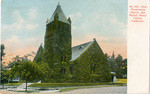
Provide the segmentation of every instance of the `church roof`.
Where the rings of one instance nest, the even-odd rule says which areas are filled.
[[[89,47],[93,42],[94,41],[92,41],[79,45],[72,47],[72,54],[71,61],[75,60],[76,59]]]
[[[50,22],[54,21],[54,17],[56,13],[58,14],[59,18],[58,20],[63,22],[66,23],[70,24],[67,19],[61,8],[61,7],[58,3],[58,5],[55,11],[50,19],[49,23],[52,23]]]
[[[72,47],[72,56],[70,61],[73,61],[76,60],[95,41],[97,40],[94,38],[93,41],[88,42]],[[44,45],[39,46],[42,47],[44,49],[44,47],[43,47]],[[101,49],[101,48],[100,49]],[[102,50],[101,50],[102,51]],[[102,53],[103,53],[103,52]]]

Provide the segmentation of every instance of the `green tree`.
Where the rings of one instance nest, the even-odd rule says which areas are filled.
[[[127,58],[122,61],[123,62],[122,67],[123,65],[123,74],[126,74],[127,76]]]
[[[1,82],[0,83],[3,83],[3,89],[4,87],[4,83],[7,82],[6,77],[5,79],[6,75],[5,77],[3,70],[4,72],[4,64],[2,63],[4,55],[5,55],[4,51],[5,47],[4,44],[1,44],[1,55],[0,60],[1,58],[0,65],[0,69],[1,67],[0,72],[0,80]]]
[[[33,57],[34,57],[34,52],[31,52],[31,54],[27,54],[22,57],[18,56],[20,55],[15,55],[17,56],[13,58],[11,62],[10,61],[7,67],[9,68],[12,68],[13,66],[18,65],[23,62],[28,61],[32,61],[28,58]]]
[[[7,74],[8,73],[7,70],[3,70],[3,72],[2,70],[0,75],[1,77],[1,81],[2,87],[4,90],[4,84],[7,83],[8,83],[8,78],[9,78]]]
[[[40,67],[39,67],[37,63],[29,61],[26,61],[17,66],[14,66],[13,69],[12,67],[10,71],[15,73],[14,77],[15,76],[20,76],[20,77],[23,81],[24,79],[26,83],[26,87],[25,91],[27,91],[27,83],[32,81],[36,81],[41,79],[42,72]]]
[[[118,67],[122,67],[122,63],[123,59],[121,55],[119,54],[116,58],[116,62],[118,65]]]
[[[4,51],[5,47],[4,44],[1,44],[1,61],[4,60],[2,58],[5,54]]]
[[[122,78],[123,77],[123,73],[122,66],[123,68],[122,63],[123,59],[121,55],[119,54],[116,58],[117,67],[116,68],[116,74],[117,78]]]
[[[38,64],[42,71],[41,77],[41,81],[43,82],[47,82],[50,78],[51,79],[52,72],[47,63],[39,62],[38,63]]]

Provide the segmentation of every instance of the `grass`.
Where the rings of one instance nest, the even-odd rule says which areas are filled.
[[[14,86],[18,86],[22,84],[23,83],[6,83],[8,84],[3,84],[5,85]]]
[[[127,83],[127,79],[117,79],[117,83]]]
[[[67,87],[80,86],[89,86],[102,85],[124,85],[124,83],[114,83],[108,82],[110,83],[35,83],[28,86],[31,87]]]

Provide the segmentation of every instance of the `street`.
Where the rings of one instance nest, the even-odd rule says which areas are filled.
[[[50,92],[36,93],[32,93],[35,94],[127,94],[127,87],[125,86],[119,86],[117,87],[108,87],[94,88],[79,89],[69,91],[61,92]],[[5,94],[27,94],[23,92],[15,92],[4,90],[0,90],[0,93]]]

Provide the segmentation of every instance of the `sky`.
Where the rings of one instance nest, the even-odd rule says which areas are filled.
[[[115,52],[115,57],[119,54],[123,56],[123,58],[127,58],[127,42],[126,38],[127,26],[127,0],[3,0],[1,4],[1,41],[5,46],[5,52],[6,54],[4,60],[6,63],[11,60],[11,59],[17,55],[23,56],[23,55],[31,53],[32,51],[37,52],[38,49],[41,43],[44,43],[44,38],[46,27],[46,22],[47,18],[51,19],[50,18],[55,10],[59,2],[63,11],[67,18],[70,17],[72,21],[72,26],[71,24],[72,32],[72,46],[78,45],[86,42],[91,41],[95,38],[104,52],[111,56],[113,51]]]

